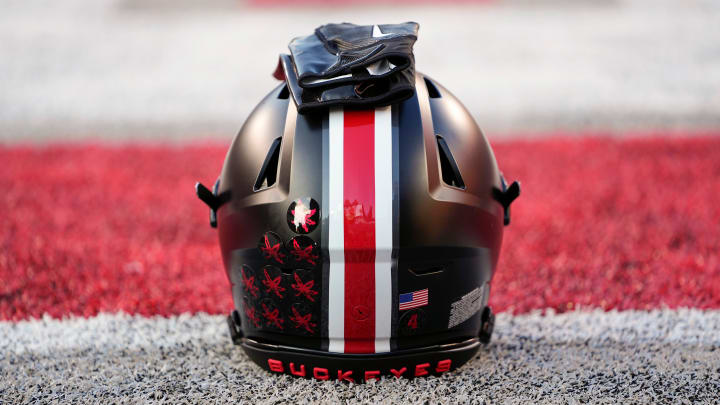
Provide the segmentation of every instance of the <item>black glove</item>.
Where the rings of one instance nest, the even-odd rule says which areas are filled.
[[[282,55],[280,60],[288,86],[300,113],[336,105],[353,106],[383,106],[397,103],[411,97],[414,93],[414,59],[412,48],[417,38],[418,24],[413,22],[401,24],[359,26],[347,23],[325,25],[316,29],[315,34],[294,39],[289,46],[292,55]]]

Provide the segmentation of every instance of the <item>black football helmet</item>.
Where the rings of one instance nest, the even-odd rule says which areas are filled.
[[[273,90],[253,111],[233,141],[221,173],[212,191],[197,183],[197,195],[211,207],[210,223],[218,228],[223,260],[232,288],[235,309],[228,318],[231,336],[258,365],[272,372],[324,380],[331,379],[364,381],[384,375],[408,378],[445,373],[467,362],[492,335],[494,317],[487,302],[502,243],[503,225],[510,223],[509,204],[520,194],[517,182],[507,187],[488,142],[466,109],[451,93],[426,76],[417,73],[415,96],[396,105],[371,109],[334,108],[310,114],[298,114],[284,83]]]

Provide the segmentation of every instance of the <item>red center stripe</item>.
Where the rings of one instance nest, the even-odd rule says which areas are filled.
[[[346,353],[374,353],[375,317],[375,219],[374,206],[375,202],[374,143],[374,109],[361,111],[344,111],[344,237],[345,259],[345,319],[344,332]]]

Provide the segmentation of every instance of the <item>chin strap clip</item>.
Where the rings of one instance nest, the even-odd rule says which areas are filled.
[[[483,311],[481,315],[481,328],[479,334],[479,339],[481,343],[487,345],[491,340],[492,335],[494,328],[495,320],[495,316],[489,306],[486,306]]]
[[[510,206],[515,199],[517,199],[521,191],[519,182],[515,181],[508,187],[504,178],[501,174],[502,191],[496,188],[493,189],[493,196],[495,200],[503,206],[504,212],[504,225],[510,225]]]
[[[195,188],[196,194],[200,200],[204,202],[210,209],[210,227],[217,228],[217,217],[216,212],[220,207],[231,199],[230,191],[228,190],[218,195],[219,179],[215,183],[212,192],[200,182],[195,183]]]
[[[237,310],[233,310],[231,314],[227,318],[227,322],[229,329],[230,335],[232,342],[236,345],[240,345],[242,341],[243,335],[241,328],[241,319],[239,314]]]

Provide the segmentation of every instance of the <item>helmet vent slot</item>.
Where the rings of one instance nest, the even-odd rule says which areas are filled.
[[[439,91],[432,81],[426,77],[424,79],[426,86],[428,92],[429,98],[441,98],[441,95]]]
[[[445,270],[443,267],[437,266],[434,266],[425,268],[418,269],[408,268],[408,271],[414,275],[417,276],[436,275],[441,273]]]
[[[446,142],[442,136],[436,135],[437,142],[440,161],[441,171],[443,182],[452,187],[463,189],[465,189],[465,184],[462,178],[460,171],[454,158]]]
[[[258,191],[264,189],[272,187],[276,183],[278,168],[281,142],[282,138],[280,137],[275,139],[269,149],[254,185],[254,191]]]
[[[287,85],[288,84],[284,85],[278,94],[277,98],[280,99],[288,99],[289,97],[289,90]]]

